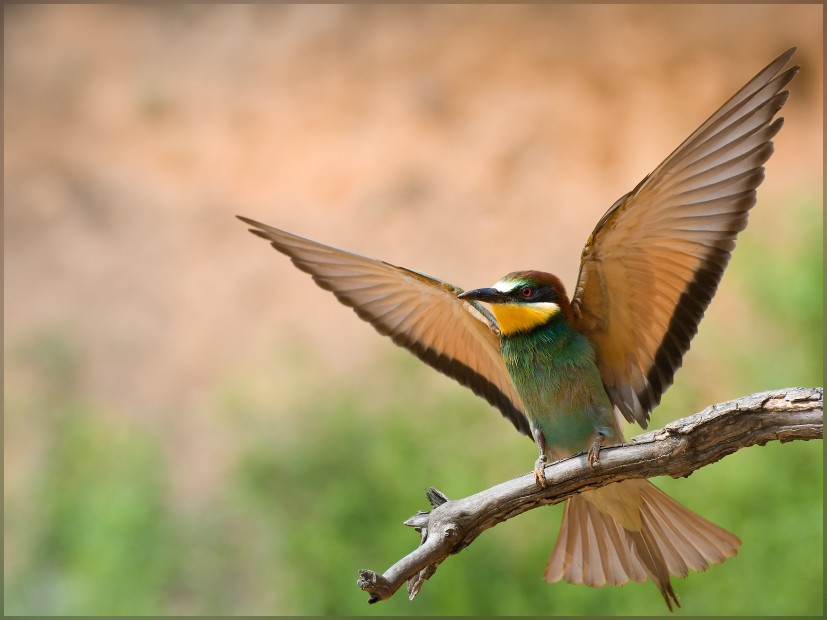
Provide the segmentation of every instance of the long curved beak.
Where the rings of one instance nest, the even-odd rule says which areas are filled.
[[[461,293],[457,297],[458,299],[480,301],[490,303],[506,303],[508,297],[502,292],[493,288],[482,288]]]

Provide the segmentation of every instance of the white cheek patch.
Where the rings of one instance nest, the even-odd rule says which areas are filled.
[[[558,304],[551,302],[539,302],[535,303],[525,304],[525,305],[533,309],[543,312],[548,318],[560,310],[560,306]]]

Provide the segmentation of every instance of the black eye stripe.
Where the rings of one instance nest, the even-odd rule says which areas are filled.
[[[556,302],[556,295],[553,289],[549,286],[542,286],[522,285],[511,290],[509,296],[516,300],[524,301],[541,302],[547,301]]]

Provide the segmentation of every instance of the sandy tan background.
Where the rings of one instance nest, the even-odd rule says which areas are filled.
[[[26,331],[51,323],[65,324],[86,344],[88,386],[97,395],[132,410],[186,405],[232,365],[275,336],[298,332],[326,350],[331,364],[383,343],[282,258],[244,232],[232,216],[239,213],[327,243],[431,273],[466,288],[487,285],[514,269],[539,268],[558,273],[572,287],[582,245],[601,213],[618,197],[630,189],[737,88],[789,45],[801,46],[795,60],[802,65],[761,193],[765,199],[805,185],[820,186],[822,175],[822,31],[820,7],[606,7],[598,11],[566,7],[242,6],[220,7],[36,7],[5,7],[5,347]],[[755,217],[784,217],[757,209]]]

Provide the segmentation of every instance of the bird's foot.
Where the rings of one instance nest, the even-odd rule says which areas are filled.
[[[590,468],[593,469],[599,462],[599,453],[603,440],[603,435],[598,434],[593,442],[590,447],[588,453],[588,460]]]
[[[541,486],[545,489],[547,481],[545,475],[545,466],[547,463],[547,458],[544,454],[536,460],[535,465],[534,472],[535,482]]]

